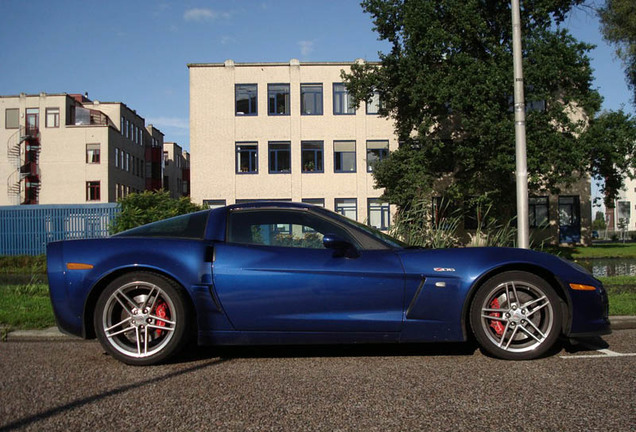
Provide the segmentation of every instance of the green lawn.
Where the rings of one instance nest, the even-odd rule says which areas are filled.
[[[26,285],[6,285],[0,286],[0,327],[8,327],[12,329],[36,329],[54,326],[55,322],[48,291],[48,286],[45,284],[30,284]]]
[[[542,250],[571,260],[580,260],[600,258],[632,258],[636,259],[636,243],[602,243],[586,247],[573,247],[547,246]]]

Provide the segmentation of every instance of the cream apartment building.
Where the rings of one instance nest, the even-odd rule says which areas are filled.
[[[354,108],[340,76],[342,70],[349,71],[351,64],[334,62],[306,63],[294,59],[286,63],[238,63],[228,60],[223,63],[190,64],[190,147],[192,158],[191,196],[194,202],[215,206],[254,200],[289,200],[320,205],[362,222],[366,222],[385,230],[390,226],[391,208],[379,200],[382,191],[375,188],[372,173],[374,162],[383,158],[398,145],[392,122],[377,115],[378,99]]]
[[[151,125],[145,125],[145,120],[134,111],[122,103],[92,101],[82,95],[41,93],[36,95],[0,96],[0,142],[5,149],[0,152],[0,205],[101,203],[112,202],[132,192],[137,192],[161,185],[161,160],[163,141],[163,133]]]

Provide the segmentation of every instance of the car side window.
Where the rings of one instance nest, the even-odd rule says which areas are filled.
[[[233,243],[297,248],[324,249],[323,238],[326,234],[334,234],[345,240],[353,243],[353,240],[346,230],[339,226],[307,211],[275,210],[259,209],[257,210],[236,210],[230,213],[228,221],[228,232],[227,241]]]

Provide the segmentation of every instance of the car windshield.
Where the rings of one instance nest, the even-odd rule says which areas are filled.
[[[375,228],[353,220],[338,213],[319,207],[317,210],[329,213],[330,216],[337,219],[346,224],[351,225],[371,236],[375,239],[392,248],[405,248],[409,246],[407,244]]]

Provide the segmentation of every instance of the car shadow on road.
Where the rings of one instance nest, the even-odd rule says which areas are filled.
[[[597,337],[593,337],[563,340],[562,343],[563,348],[567,353],[572,354],[584,352],[592,352],[596,351],[600,349],[605,349],[609,348],[609,344],[604,340],[598,336]]]
[[[478,348],[474,343],[469,342],[455,343],[398,344],[364,344],[342,345],[304,345],[282,346],[223,346],[201,347],[191,346],[175,358],[173,362],[178,363],[204,360],[214,357],[218,357],[222,359],[247,358],[302,358],[317,357],[321,358],[336,357],[385,357],[408,356],[434,357],[439,356],[473,356]]]

